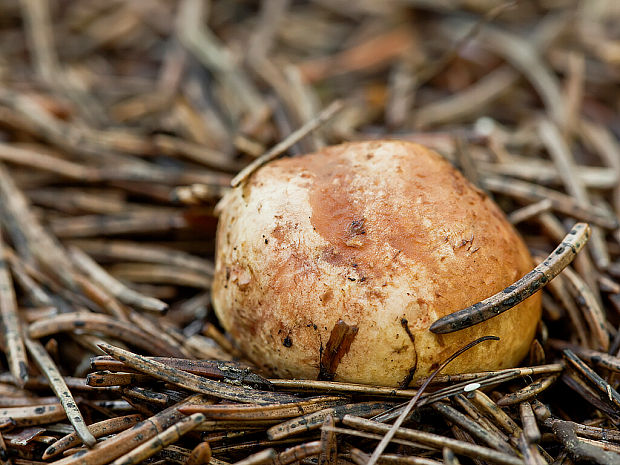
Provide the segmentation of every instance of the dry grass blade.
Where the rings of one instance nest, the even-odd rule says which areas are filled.
[[[41,371],[49,381],[50,386],[58,398],[69,420],[83,443],[89,447],[93,447],[97,441],[88,429],[74,399],[56,365],[41,343],[26,337],[25,342],[28,351]]]
[[[496,316],[513,307],[542,288],[565,268],[569,265],[579,251],[583,248],[589,237],[589,225],[582,223],[577,223],[567,235],[559,246],[544,261],[523,277],[497,294],[469,307],[439,319],[431,325],[430,331],[441,334],[452,332],[467,328]]]
[[[315,129],[319,127],[330,119],[344,107],[342,101],[334,101],[317,115],[315,118],[309,121],[298,129],[263,155],[255,160],[234,177],[231,183],[231,187],[237,187],[249,177],[254,171],[278,157],[289,148]]]

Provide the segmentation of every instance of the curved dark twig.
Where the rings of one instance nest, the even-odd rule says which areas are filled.
[[[430,332],[442,334],[449,333],[470,327],[496,316],[515,306],[542,288],[570,264],[576,255],[588,241],[590,234],[590,226],[586,223],[577,223],[566,236],[559,246],[540,264],[520,279],[496,294],[471,306],[441,318],[434,322],[430,327]]]

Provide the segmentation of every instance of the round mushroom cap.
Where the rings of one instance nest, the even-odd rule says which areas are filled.
[[[540,292],[495,318],[461,331],[444,335],[430,333],[428,327],[437,319],[489,297],[520,278],[533,268],[532,259],[523,241],[496,204],[471,184],[440,155],[418,144],[400,141],[371,141],[332,146],[308,155],[277,160],[258,170],[244,185],[231,191],[223,201],[218,227],[216,268],[212,291],[213,306],[222,324],[249,359],[268,372],[286,378],[322,379],[395,386],[429,375],[438,365],[467,343],[486,335],[500,336],[500,341],[479,344],[450,363],[443,373],[461,373],[514,367],[527,353],[541,315]]]

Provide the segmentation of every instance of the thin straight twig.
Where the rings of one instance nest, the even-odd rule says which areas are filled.
[[[164,209],[160,211],[127,211],[115,214],[99,215],[87,215],[64,218],[56,218],[50,221],[50,228],[55,235],[60,238],[83,238],[106,235],[151,233],[155,231],[171,231],[188,227],[188,222],[184,215],[179,211],[174,212]]]
[[[17,145],[4,143],[0,143],[0,160],[13,164],[17,164],[49,172],[70,179],[81,181],[90,181],[95,182],[99,180],[98,171],[96,168],[89,167],[85,165],[72,162],[40,151],[35,147],[21,147]]]
[[[51,388],[58,398],[63,408],[66,412],[67,417],[78,435],[84,444],[89,447],[93,447],[97,441],[88,429],[72,395],[56,365],[43,346],[40,342],[29,338],[25,338],[25,344],[30,354],[37,365],[49,382]]]
[[[86,276],[80,273],[74,273],[74,280],[84,296],[101,308],[107,314],[121,322],[127,322],[128,320],[126,309],[103,287],[91,280]]]
[[[487,418],[484,414],[483,410],[481,409],[467,398],[466,395],[460,394],[453,398],[453,402],[462,408],[465,412],[474,422],[497,438],[501,438],[504,443],[509,443],[513,446],[516,446],[515,436],[506,434],[505,432],[492,421],[493,417]]]
[[[567,287],[566,278],[561,274],[548,284],[547,289],[555,299],[566,311],[571,322],[578,341],[582,345],[587,347],[591,344],[583,322],[582,315],[578,308],[574,298],[573,299]]]
[[[612,131],[603,125],[585,120],[580,123],[580,131],[583,138],[597,151],[599,155],[605,162],[616,174],[617,180],[613,187],[612,201],[611,203],[616,215],[620,215],[620,181],[620,151],[620,145]]]
[[[579,202],[585,204],[589,204],[589,196],[585,187],[580,177],[576,175],[576,167],[569,147],[565,139],[556,125],[547,119],[543,119],[537,123],[538,133],[553,161],[566,188],[567,192]]]
[[[562,185],[562,180],[555,165],[551,162],[541,159],[519,156],[511,154],[509,159],[500,163],[479,160],[478,163],[479,168],[482,173],[494,176],[505,176],[535,183],[541,186]],[[603,189],[611,189],[617,184],[619,176],[612,168],[592,166],[580,164],[576,166],[575,175],[580,179],[582,184],[588,188]]]
[[[176,21],[176,32],[180,42],[207,68],[213,73],[218,81],[237,97],[239,104],[248,115],[261,110],[264,102],[260,94],[253,84],[238,66],[237,61],[230,51],[206,25],[205,16],[205,4],[200,0],[184,0],[180,5]]]
[[[355,429],[338,427],[329,427],[329,429],[335,433],[339,433],[362,438],[369,439],[373,439],[379,441],[383,438],[383,435],[368,432]],[[392,443],[402,445],[413,447],[420,449],[427,450],[432,450],[433,448],[419,444],[414,442],[401,439],[393,439]]]
[[[419,391],[415,389],[395,389],[387,387],[363,385],[359,384],[332,381],[281,379],[269,379],[270,384],[274,387],[289,391],[328,391],[332,393],[346,393],[377,396],[412,398]],[[499,377],[501,381],[522,377],[562,371],[564,365],[558,363],[531,367],[514,368],[484,372],[455,374],[449,375],[439,375],[434,378],[431,384],[451,384],[445,390],[462,389],[464,385],[474,381],[478,381],[486,383],[487,379],[492,383],[496,381],[490,377]],[[415,381],[415,385],[422,385],[426,380]],[[108,369],[102,365],[96,365],[97,369]],[[463,385],[453,385],[456,383],[466,383]],[[435,396],[439,391],[428,396]]]
[[[594,388],[587,382],[574,372],[570,371],[562,375],[561,380],[570,388],[595,408],[607,416],[615,423],[620,422],[620,416],[617,409],[606,399],[606,395],[601,395],[599,391]]]
[[[448,384],[470,382],[480,381],[481,383],[485,381],[484,377],[492,377],[511,374],[515,377],[520,377],[533,376],[543,374],[559,372],[563,370],[564,366],[562,363],[552,363],[550,364],[526,367],[521,367],[504,369],[492,371],[446,375],[439,375],[433,380],[433,384],[443,383]],[[422,385],[422,380],[418,382]],[[450,388],[456,386],[447,386]]]
[[[5,352],[8,360],[10,372],[21,387],[25,385],[28,380],[28,365],[17,306],[15,292],[9,269],[5,255],[5,250],[1,227],[0,229],[0,310],[5,348]]]
[[[95,372],[87,375],[86,380],[87,384],[94,387],[111,386],[120,386],[142,384],[154,381],[151,376],[145,374],[133,373],[117,373]]]
[[[583,182],[577,174],[577,167],[572,154],[565,137],[564,138],[557,126],[547,119],[544,119],[538,123],[538,132],[549,153],[551,156],[568,193],[578,201],[581,205],[592,205],[589,194]],[[596,225],[593,225],[590,249],[600,269],[606,269],[610,261],[609,254],[603,233]]]
[[[29,45],[35,66],[41,77],[50,84],[53,84],[59,70],[59,63],[54,44],[51,16],[48,1],[21,0],[21,5],[26,23],[27,27]]]
[[[278,379],[274,378],[268,380],[272,385],[277,388],[288,391],[327,391],[331,393],[345,393],[367,395],[393,397],[405,397],[409,398],[415,396],[418,391],[414,389],[396,389],[388,387],[364,385],[360,384],[333,381],[290,379]]]
[[[321,126],[329,120],[337,113],[344,108],[344,104],[340,101],[336,100],[319,113],[317,116],[303,125],[280,142],[263,155],[255,160],[236,175],[231,182],[231,187],[237,187],[258,169],[276,158],[304,137],[310,132]]]
[[[560,86],[555,75],[541,58],[538,51],[538,47],[534,44],[531,38],[524,38],[505,30],[493,27],[488,27],[482,32],[481,42],[485,47],[501,55],[517,69],[526,76],[538,93],[543,101],[547,111],[553,120],[559,123],[564,123],[565,113],[565,103],[560,91]]]
[[[504,65],[490,72],[469,87],[440,100],[432,102],[418,109],[414,121],[416,127],[425,128],[447,122],[452,122],[464,119],[490,104],[517,83],[520,75],[508,65]]]
[[[516,282],[494,295],[469,307],[446,316],[434,322],[431,326],[430,331],[441,334],[449,333],[470,327],[487,320],[504,312],[526,299],[542,288],[568,265],[583,247],[589,238],[589,226],[584,223],[577,223],[566,236],[560,245],[540,264]]]

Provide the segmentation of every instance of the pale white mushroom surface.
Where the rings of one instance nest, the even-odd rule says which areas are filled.
[[[531,270],[533,262],[523,241],[496,204],[487,195],[469,183],[446,159],[421,145],[400,141],[373,141],[336,145],[305,156],[279,159],[258,170],[242,186],[231,191],[223,201],[218,227],[216,269],[211,300],[222,324],[249,359],[264,370],[278,377],[318,379],[331,333],[340,320],[358,331],[341,351],[329,377],[333,380],[396,386],[407,380],[411,371],[416,379],[429,375],[440,363],[468,342],[485,335],[499,336],[501,341],[481,343],[452,362],[444,372],[455,373],[514,367],[527,353],[541,315],[540,294],[536,294],[505,313],[473,327],[450,334],[436,335],[427,329],[437,319],[493,295]]]

